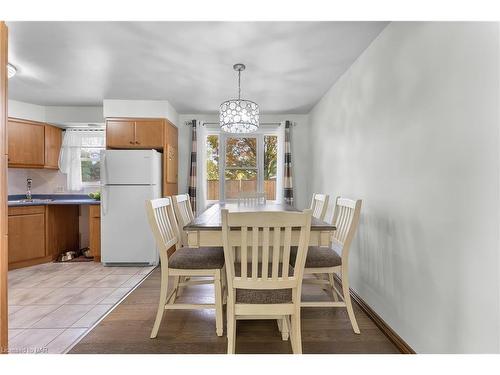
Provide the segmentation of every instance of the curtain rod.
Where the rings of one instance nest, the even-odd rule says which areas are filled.
[[[259,125],[269,126],[274,125],[281,125],[281,122],[269,122],[267,123],[260,123]],[[202,122],[202,125],[218,125],[221,123],[217,122]],[[192,122],[190,121],[186,121],[185,124],[187,126],[191,126],[192,124]]]

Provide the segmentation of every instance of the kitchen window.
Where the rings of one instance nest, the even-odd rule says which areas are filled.
[[[66,174],[67,191],[81,191],[84,187],[91,186],[96,186],[100,184],[100,151],[105,149],[105,133],[104,129],[93,129],[67,128],[64,133],[59,162],[59,166],[62,173]]]
[[[100,165],[101,167],[100,151],[106,149],[103,147],[81,147],[81,166],[82,184],[86,186],[100,185]]]

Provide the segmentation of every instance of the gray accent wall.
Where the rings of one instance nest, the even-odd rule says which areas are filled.
[[[499,68],[499,27],[497,23],[397,22],[388,25],[349,69],[331,88],[310,113],[311,184],[314,191],[363,199],[361,223],[352,249],[350,267],[352,288],[418,353],[499,353],[499,194]]]

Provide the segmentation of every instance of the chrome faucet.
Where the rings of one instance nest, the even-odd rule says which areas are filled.
[[[32,198],[31,188],[32,186],[32,180],[31,178],[27,178],[27,184],[26,199],[31,200]]]

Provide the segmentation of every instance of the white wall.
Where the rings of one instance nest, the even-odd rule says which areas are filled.
[[[295,178],[295,200],[297,208],[303,209],[309,206],[312,192],[310,184],[306,183],[298,183],[301,181],[309,181],[310,173],[310,169],[309,164],[310,160],[308,119],[308,115],[286,114],[275,114],[271,115],[261,115],[260,122],[280,122],[288,119],[294,123],[292,130],[292,159],[293,171]],[[178,147],[179,157],[179,193],[187,193],[189,178],[190,163],[191,143],[191,138],[190,127],[185,125],[185,122],[194,119],[206,122],[218,122],[218,114],[181,114],[179,117],[179,143]]]
[[[46,122],[54,124],[63,124],[67,126],[83,124],[97,124],[104,123],[103,110],[103,106],[45,106]]]
[[[178,124],[178,114],[174,107],[166,100],[125,100],[105,99],[103,102],[103,117],[134,117],[157,118],[166,118],[177,126]]]
[[[499,122],[499,31],[496,23],[391,23],[328,92],[310,113],[313,190],[363,199],[361,223],[351,253],[351,286],[416,352],[435,353],[466,353],[499,352]]]
[[[35,121],[45,122],[46,114],[46,107],[29,103],[22,102],[13,100],[8,100],[8,116],[18,118]]]

